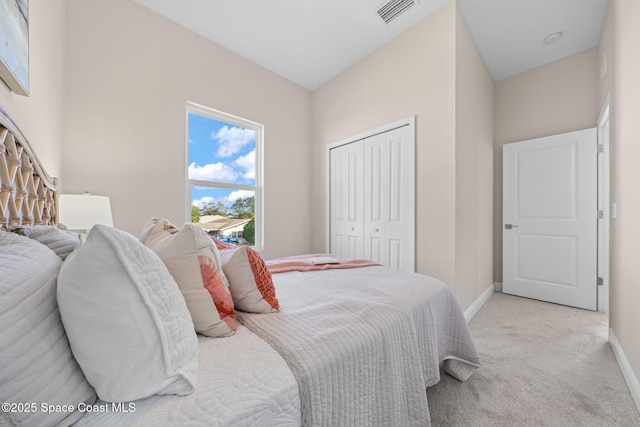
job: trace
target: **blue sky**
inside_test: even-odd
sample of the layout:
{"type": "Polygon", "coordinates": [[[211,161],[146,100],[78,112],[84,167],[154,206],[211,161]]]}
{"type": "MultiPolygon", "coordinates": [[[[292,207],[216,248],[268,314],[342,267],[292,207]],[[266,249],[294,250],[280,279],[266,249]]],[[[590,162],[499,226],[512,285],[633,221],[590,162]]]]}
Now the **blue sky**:
{"type": "MultiPolygon", "coordinates": [[[[196,114],[188,113],[188,175],[190,179],[249,185],[255,185],[255,131],[235,126],[196,114]]],[[[204,203],[217,200],[223,201],[226,205],[230,205],[238,198],[243,198],[253,196],[253,191],[226,189],[211,189],[196,187],[192,189],[191,197],[192,204],[201,207],[204,203]]]]}

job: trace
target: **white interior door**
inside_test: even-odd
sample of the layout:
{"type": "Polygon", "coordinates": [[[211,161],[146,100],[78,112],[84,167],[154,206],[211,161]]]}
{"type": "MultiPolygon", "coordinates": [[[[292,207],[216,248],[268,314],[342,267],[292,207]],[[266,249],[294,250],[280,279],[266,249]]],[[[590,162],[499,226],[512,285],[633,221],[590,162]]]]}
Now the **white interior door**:
{"type": "Polygon", "coordinates": [[[503,291],[507,293],[586,309],[595,310],[597,301],[597,133],[595,128],[503,145],[503,291]]]}

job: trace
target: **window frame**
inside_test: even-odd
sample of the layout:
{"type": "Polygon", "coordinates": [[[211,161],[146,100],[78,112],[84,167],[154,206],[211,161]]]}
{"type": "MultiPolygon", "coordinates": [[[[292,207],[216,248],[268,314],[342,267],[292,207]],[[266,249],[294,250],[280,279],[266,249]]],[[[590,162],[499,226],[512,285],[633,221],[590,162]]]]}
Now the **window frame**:
{"type": "Polygon", "coordinates": [[[257,250],[262,250],[263,244],[263,166],[264,125],[192,102],[187,102],[185,112],[185,154],[184,165],[185,187],[185,221],[191,223],[191,208],[192,204],[191,195],[192,187],[222,188],[253,191],[255,199],[254,213],[255,225],[255,241],[252,247],[257,250]],[[231,125],[255,131],[255,185],[236,184],[224,182],[195,180],[189,179],[189,114],[194,114],[231,125]]]}

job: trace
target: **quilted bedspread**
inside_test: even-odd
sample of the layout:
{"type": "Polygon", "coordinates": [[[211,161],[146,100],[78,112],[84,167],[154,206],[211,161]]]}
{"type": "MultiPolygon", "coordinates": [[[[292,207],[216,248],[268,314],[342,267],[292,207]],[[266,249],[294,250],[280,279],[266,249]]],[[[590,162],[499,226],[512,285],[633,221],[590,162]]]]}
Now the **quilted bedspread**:
{"type": "Polygon", "coordinates": [[[431,277],[377,266],[352,269],[275,274],[273,278],[280,303],[280,312],[271,314],[238,313],[241,322],[275,348],[287,362],[299,383],[302,408],[302,425],[307,426],[342,426],[381,425],[430,426],[426,389],[440,380],[439,367],[465,381],[479,364],[478,355],[460,308],[448,287],[440,281],[431,277]]]}
{"type": "Polygon", "coordinates": [[[135,426],[139,427],[162,426],[219,427],[269,427],[273,426],[296,427],[300,425],[300,407],[298,386],[292,373],[282,358],[265,342],[246,328],[240,325],[234,337],[218,338],[199,336],[200,348],[200,362],[196,390],[188,396],[158,395],[119,406],[125,410],[114,410],[111,404],[97,401],[96,410],[87,412],[73,427],[135,426]]]}

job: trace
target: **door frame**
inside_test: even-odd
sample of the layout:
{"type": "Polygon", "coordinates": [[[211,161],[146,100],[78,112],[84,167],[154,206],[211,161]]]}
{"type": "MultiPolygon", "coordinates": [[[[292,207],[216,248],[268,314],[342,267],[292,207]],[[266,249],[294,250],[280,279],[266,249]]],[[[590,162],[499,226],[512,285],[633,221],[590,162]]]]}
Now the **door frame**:
{"type": "Polygon", "coordinates": [[[610,301],[609,302],[610,282],[610,229],[612,214],[610,194],[610,93],[608,93],[601,109],[597,123],[598,146],[600,151],[598,157],[598,210],[602,212],[602,217],[598,221],[598,270],[598,277],[602,279],[602,285],[598,286],[597,299],[597,311],[602,312],[609,313],[610,301]]]}
{"type": "MultiPolygon", "coordinates": [[[[390,131],[403,126],[409,126],[410,134],[415,148],[415,116],[410,116],[394,122],[393,122],[357,135],[346,138],[326,146],[325,155],[325,162],[326,166],[325,171],[325,251],[330,253],[331,241],[331,205],[330,201],[331,175],[331,150],[340,146],[355,142],[372,136],[390,131]]],[[[413,179],[415,180],[415,175],[413,179]]],[[[415,252],[415,243],[414,250],[415,252]]]]}

